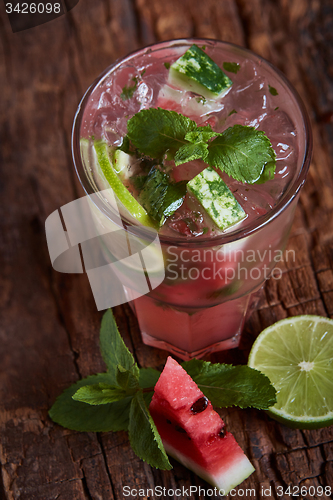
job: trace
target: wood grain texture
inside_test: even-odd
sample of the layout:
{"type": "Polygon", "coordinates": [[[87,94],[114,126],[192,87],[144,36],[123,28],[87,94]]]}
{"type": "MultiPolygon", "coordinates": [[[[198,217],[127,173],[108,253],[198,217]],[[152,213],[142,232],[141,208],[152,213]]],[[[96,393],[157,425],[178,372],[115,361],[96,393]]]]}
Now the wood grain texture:
{"type": "MultiPolygon", "coordinates": [[[[124,498],[122,487],[152,488],[156,485],[172,489],[197,485],[207,489],[208,485],[175,461],[171,472],[155,471],[139,460],[131,450],[126,433],[84,434],[66,430],[52,423],[47,413],[55,399],[68,385],[85,376],[106,369],[99,353],[98,336],[101,314],[96,312],[86,276],[58,274],[52,270],[45,241],[44,224],[46,217],[62,205],[83,194],[72,165],[70,146],[71,125],[78,103],[85,90],[106,67],[129,52],[152,42],[190,36],[217,38],[248,47],[268,59],[285,73],[304,100],[313,125],[314,153],[309,176],[301,195],[287,249],[294,252],[296,258],[284,263],[282,279],[267,281],[255,310],[246,325],[241,348],[212,356],[213,361],[243,363],[255,338],[263,328],[286,316],[307,313],[333,317],[333,8],[331,0],[163,0],[83,0],[65,16],[33,29],[13,34],[5,13],[4,2],[0,2],[0,76],[1,88],[0,113],[0,271],[0,433],[0,498],[4,500],[116,500],[124,498]]],[[[278,485],[333,485],[333,428],[310,431],[291,430],[273,421],[264,413],[253,410],[242,411],[233,408],[219,412],[255,466],[257,471],[241,485],[243,489],[254,488],[258,499],[278,498],[275,489],[278,485]],[[263,494],[271,488],[272,495],[263,494]]],[[[163,367],[167,353],[142,345],[136,320],[126,304],[115,309],[118,325],[126,343],[141,366],[163,367]]],[[[192,494],[185,498],[206,498],[202,495],[192,494]]],[[[245,498],[240,493],[232,498],[245,498]]]]}

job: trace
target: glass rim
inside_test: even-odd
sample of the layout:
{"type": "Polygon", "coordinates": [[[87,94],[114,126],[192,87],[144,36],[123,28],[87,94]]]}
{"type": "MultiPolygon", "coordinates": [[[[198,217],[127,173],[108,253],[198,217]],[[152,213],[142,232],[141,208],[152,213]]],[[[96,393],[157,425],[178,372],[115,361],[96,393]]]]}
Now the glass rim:
{"type": "MultiPolygon", "coordinates": [[[[253,233],[258,231],[279,216],[293,201],[298,195],[306,179],[312,157],[312,134],[309,117],[304,104],[297,91],[282,72],[266,59],[251,50],[229,42],[215,39],[190,37],[186,38],[172,39],[151,44],[135,50],[120,58],[106,68],[93,82],[88,88],[82,98],[75,114],[72,130],[72,138],[71,142],[73,163],[79,180],[83,189],[88,196],[98,192],[94,189],[87,176],[83,167],[80,152],[80,130],[85,106],[92,93],[108,74],[137,55],[143,54],[153,48],[157,49],[165,47],[196,43],[217,44],[236,49],[263,63],[273,71],[286,87],[299,108],[303,123],[304,142],[305,146],[301,167],[298,173],[283,195],[277,202],[274,207],[265,214],[258,217],[248,224],[233,231],[212,236],[186,238],[179,236],[159,235],[160,242],[177,246],[215,246],[230,243],[247,237],[253,233]]],[[[133,222],[122,215],[122,219],[126,226],[126,230],[131,232],[131,227],[136,235],[141,231],[146,237],[154,231],[150,228],[133,222]]],[[[112,220],[114,213],[111,207],[94,197],[94,203],[100,211],[112,220]]]]}

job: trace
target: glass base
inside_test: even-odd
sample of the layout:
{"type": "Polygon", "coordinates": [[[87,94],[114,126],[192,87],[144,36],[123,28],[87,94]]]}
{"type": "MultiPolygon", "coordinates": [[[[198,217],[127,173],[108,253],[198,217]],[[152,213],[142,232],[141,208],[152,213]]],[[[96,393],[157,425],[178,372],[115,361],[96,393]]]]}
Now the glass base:
{"type": "Polygon", "coordinates": [[[250,296],[249,295],[208,308],[198,308],[190,309],[178,308],[159,302],[148,296],[143,296],[133,301],[131,305],[136,314],[141,332],[143,342],[148,345],[166,350],[182,359],[187,360],[194,358],[200,358],[210,353],[234,348],[239,345],[242,330],[244,324],[250,296]]]}
{"type": "Polygon", "coordinates": [[[199,359],[205,356],[214,352],[226,350],[238,347],[240,341],[241,335],[241,331],[231,338],[218,342],[214,344],[193,352],[188,352],[178,348],[172,345],[167,342],[153,337],[149,335],[142,331],[142,339],[144,344],[161,349],[165,350],[178,357],[186,361],[195,358],[199,359]]]}

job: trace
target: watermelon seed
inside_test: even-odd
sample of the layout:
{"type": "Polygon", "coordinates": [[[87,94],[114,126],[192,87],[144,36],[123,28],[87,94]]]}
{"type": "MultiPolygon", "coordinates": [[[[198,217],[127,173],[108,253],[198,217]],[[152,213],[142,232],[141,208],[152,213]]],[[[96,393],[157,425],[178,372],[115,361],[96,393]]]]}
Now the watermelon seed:
{"type": "Polygon", "coordinates": [[[180,426],[178,425],[176,425],[175,428],[175,430],[181,433],[186,433],[186,430],[180,426]]]}
{"type": "Polygon", "coordinates": [[[168,419],[166,419],[166,422],[169,424],[173,423],[168,419]]]}
{"type": "Polygon", "coordinates": [[[200,398],[194,403],[193,404],[191,408],[191,412],[194,414],[200,413],[206,409],[208,405],[208,399],[204,396],[200,398]]]}
{"type": "Polygon", "coordinates": [[[220,438],[224,438],[226,434],[226,426],[225,426],[223,427],[222,427],[219,433],[220,438]]]}

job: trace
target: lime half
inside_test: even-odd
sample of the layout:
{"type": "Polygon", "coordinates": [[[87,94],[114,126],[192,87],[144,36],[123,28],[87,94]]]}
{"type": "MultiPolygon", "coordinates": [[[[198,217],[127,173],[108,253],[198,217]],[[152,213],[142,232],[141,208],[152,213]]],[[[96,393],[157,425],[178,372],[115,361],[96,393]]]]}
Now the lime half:
{"type": "Polygon", "coordinates": [[[271,417],[291,427],[308,429],[324,427],[333,424],[333,320],[324,317],[308,315],[303,315],[284,319],[263,330],[254,343],[249,356],[248,365],[262,372],[269,377],[277,392],[277,403],[268,410],[271,417]]]}

